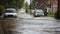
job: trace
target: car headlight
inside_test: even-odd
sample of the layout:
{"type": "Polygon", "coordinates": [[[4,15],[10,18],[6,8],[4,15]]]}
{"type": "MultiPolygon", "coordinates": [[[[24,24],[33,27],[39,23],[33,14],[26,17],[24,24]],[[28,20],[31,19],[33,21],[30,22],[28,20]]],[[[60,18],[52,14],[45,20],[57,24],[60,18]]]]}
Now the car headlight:
{"type": "Polygon", "coordinates": [[[35,15],[37,15],[36,13],[35,15]]]}
{"type": "Polygon", "coordinates": [[[44,15],[44,14],[43,13],[43,15],[44,15]]]}
{"type": "Polygon", "coordinates": [[[15,16],[17,15],[12,15],[15,16]]]}
{"type": "Polygon", "coordinates": [[[4,16],[7,16],[7,14],[4,14],[4,16]]]}
{"type": "Polygon", "coordinates": [[[12,16],[17,16],[17,14],[16,14],[12,16]]]}

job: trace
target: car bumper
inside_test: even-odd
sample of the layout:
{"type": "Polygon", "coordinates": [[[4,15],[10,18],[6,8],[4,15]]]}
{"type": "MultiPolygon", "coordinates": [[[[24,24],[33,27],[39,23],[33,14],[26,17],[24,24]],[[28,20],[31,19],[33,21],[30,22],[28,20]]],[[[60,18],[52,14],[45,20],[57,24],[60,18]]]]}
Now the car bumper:
{"type": "Polygon", "coordinates": [[[35,16],[39,16],[37,17],[41,16],[45,16],[43,15],[33,15],[35,16]]]}
{"type": "Polygon", "coordinates": [[[17,17],[17,15],[3,15],[6,17],[17,17]]]}

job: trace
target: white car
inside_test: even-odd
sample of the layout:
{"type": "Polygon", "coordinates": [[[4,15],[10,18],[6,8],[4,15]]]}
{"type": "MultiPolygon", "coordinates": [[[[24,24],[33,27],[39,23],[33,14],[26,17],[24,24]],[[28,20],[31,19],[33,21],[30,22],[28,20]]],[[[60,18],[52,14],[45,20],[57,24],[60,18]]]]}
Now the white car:
{"type": "Polygon", "coordinates": [[[35,9],[34,14],[35,17],[40,16],[44,16],[44,14],[43,10],[36,10],[35,9]]]}
{"type": "Polygon", "coordinates": [[[8,8],[5,10],[4,17],[13,17],[17,18],[17,13],[16,9],[12,8],[8,8]]]}

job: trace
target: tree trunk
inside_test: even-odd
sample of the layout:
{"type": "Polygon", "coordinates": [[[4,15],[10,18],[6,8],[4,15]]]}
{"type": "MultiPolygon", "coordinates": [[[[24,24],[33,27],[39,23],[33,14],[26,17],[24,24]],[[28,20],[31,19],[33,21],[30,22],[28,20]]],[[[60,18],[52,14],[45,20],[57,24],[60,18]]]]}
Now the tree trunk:
{"type": "Polygon", "coordinates": [[[57,11],[55,15],[55,19],[60,19],[60,0],[58,0],[58,6],[57,11]]]}

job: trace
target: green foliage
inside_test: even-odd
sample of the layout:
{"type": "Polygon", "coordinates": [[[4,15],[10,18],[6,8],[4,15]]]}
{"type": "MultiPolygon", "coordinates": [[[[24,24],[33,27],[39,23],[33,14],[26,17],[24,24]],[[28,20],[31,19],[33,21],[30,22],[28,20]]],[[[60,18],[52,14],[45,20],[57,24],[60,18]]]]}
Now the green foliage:
{"type": "Polygon", "coordinates": [[[5,4],[5,0],[0,0],[0,5],[4,5],[5,4]]]}
{"type": "Polygon", "coordinates": [[[2,15],[3,14],[5,9],[2,7],[0,7],[0,15],[2,15]]]}
{"type": "Polygon", "coordinates": [[[29,9],[35,9],[35,0],[30,0],[32,1],[29,7],[29,9]]]}
{"type": "Polygon", "coordinates": [[[59,7],[56,13],[55,12],[55,17],[56,19],[60,19],[60,9],[59,7]]]}
{"type": "Polygon", "coordinates": [[[11,1],[8,0],[8,3],[9,7],[14,7],[15,8],[16,7],[21,8],[23,4],[24,0],[9,0],[11,1]]]}
{"type": "Polygon", "coordinates": [[[60,0],[58,0],[58,9],[56,13],[55,14],[55,19],[60,19],[60,0]]]}
{"type": "Polygon", "coordinates": [[[15,7],[13,8],[17,7],[21,8],[24,2],[24,0],[0,0],[0,5],[2,5],[6,7],[15,7]]]}
{"type": "Polygon", "coordinates": [[[55,13],[48,13],[48,17],[54,17],[55,13]]]}
{"type": "Polygon", "coordinates": [[[1,9],[0,14],[3,13],[5,8],[17,8],[15,7],[21,8],[24,2],[24,0],[0,0],[0,11],[1,9]],[[4,7],[1,7],[2,6],[4,7]],[[3,9],[2,10],[2,8],[3,8],[3,9]]]}

